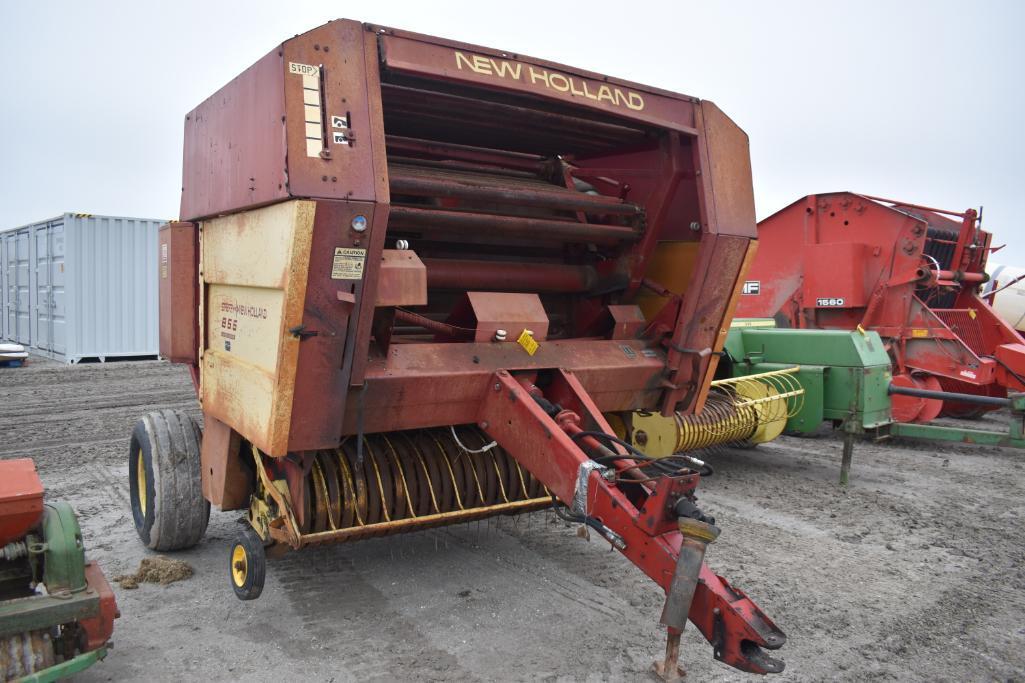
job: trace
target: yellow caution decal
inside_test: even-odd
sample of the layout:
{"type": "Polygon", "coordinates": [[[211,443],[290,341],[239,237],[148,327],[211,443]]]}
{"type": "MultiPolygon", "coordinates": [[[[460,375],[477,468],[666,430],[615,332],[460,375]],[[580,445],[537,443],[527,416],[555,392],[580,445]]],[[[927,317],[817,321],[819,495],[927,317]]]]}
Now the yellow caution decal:
{"type": "Polygon", "coordinates": [[[517,343],[530,355],[533,356],[539,348],[538,342],[533,338],[531,330],[524,329],[517,339],[517,343]]]}

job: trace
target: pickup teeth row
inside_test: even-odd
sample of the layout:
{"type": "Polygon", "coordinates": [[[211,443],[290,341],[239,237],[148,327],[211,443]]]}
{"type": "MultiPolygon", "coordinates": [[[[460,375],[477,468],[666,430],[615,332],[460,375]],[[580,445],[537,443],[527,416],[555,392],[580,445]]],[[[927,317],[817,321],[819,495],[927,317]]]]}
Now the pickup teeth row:
{"type": "Polygon", "coordinates": [[[439,515],[445,515],[448,523],[461,522],[466,515],[478,520],[493,507],[496,514],[506,514],[512,509],[526,511],[550,504],[551,498],[546,489],[497,445],[487,448],[491,440],[473,425],[454,428],[427,429],[365,435],[361,454],[357,451],[357,437],[347,437],[338,449],[318,451],[305,482],[304,500],[299,518],[300,530],[304,534],[363,528],[367,533],[357,534],[360,538],[418,529],[415,520],[423,517],[426,526],[438,526],[439,515]],[[538,506],[508,506],[537,499],[538,506]]]}

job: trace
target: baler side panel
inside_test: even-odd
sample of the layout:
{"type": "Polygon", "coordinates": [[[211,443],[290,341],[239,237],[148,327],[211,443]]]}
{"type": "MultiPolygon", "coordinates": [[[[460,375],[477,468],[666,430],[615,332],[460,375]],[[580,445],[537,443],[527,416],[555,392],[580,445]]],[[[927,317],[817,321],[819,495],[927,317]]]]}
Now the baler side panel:
{"type": "Polygon", "coordinates": [[[204,222],[201,245],[203,269],[204,335],[201,362],[201,392],[203,409],[230,425],[244,437],[271,455],[286,455],[301,335],[295,330],[303,325],[307,280],[316,203],[305,201],[292,201],[204,222]]]}
{"type": "Polygon", "coordinates": [[[306,297],[304,306],[295,391],[292,400],[302,408],[292,412],[288,443],[290,451],[332,448],[338,444],[348,389],[348,379],[354,358],[366,357],[369,340],[369,323],[365,327],[367,333],[361,336],[358,320],[363,306],[373,310],[376,275],[383,239],[384,227],[377,214],[387,209],[372,203],[319,201],[316,206],[306,297]],[[362,250],[370,240],[363,260],[363,273],[360,278],[340,279],[335,256],[337,249],[362,250]],[[364,216],[372,227],[362,234],[352,231],[351,225],[355,216],[364,216]]]}
{"type": "Polygon", "coordinates": [[[665,394],[661,407],[662,414],[667,416],[676,411],[690,412],[699,410],[714,376],[715,364],[712,354],[702,358],[695,353],[702,350],[718,351],[722,348],[734,302],[734,293],[742,284],[742,272],[751,242],[747,237],[705,234],[702,241],[703,248],[688,291],[701,294],[685,297],[667,353],[667,365],[671,373],[668,379],[674,385],[665,394]]]}
{"type": "Polygon", "coordinates": [[[380,120],[370,102],[380,89],[375,87],[377,64],[369,65],[365,59],[364,32],[361,24],[350,19],[331,22],[283,43],[283,63],[288,159],[288,191],[291,196],[346,200],[376,201],[385,183],[380,168],[375,169],[375,157],[378,153],[380,120]],[[309,124],[318,108],[322,153],[312,153],[307,144],[308,137],[315,133],[317,126],[309,124]],[[291,72],[291,64],[314,66],[320,71],[317,78],[291,72]],[[320,91],[315,94],[308,86],[317,83],[320,91]],[[307,103],[319,101],[319,108],[307,103]],[[338,141],[343,138],[351,139],[351,143],[338,141]]]}
{"type": "Polygon", "coordinates": [[[344,20],[330,23],[286,41],[209,98],[186,117],[183,186],[181,216],[194,220],[243,209],[250,209],[292,197],[375,201],[382,192],[387,197],[383,166],[378,159],[384,148],[373,143],[380,134],[380,113],[372,101],[380,95],[364,59],[364,32],[360,23],[344,20]]]}
{"type": "Polygon", "coordinates": [[[158,289],[159,311],[159,350],[161,356],[175,363],[198,364],[198,226],[193,223],[172,222],[161,227],[159,233],[159,272],[158,289]]]}
{"type": "Polygon", "coordinates": [[[701,104],[701,116],[703,124],[703,137],[707,152],[707,161],[704,165],[711,188],[711,197],[715,205],[714,222],[708,226],[709,230],[718,234],[735,235],[753,238],[757,237],[757,230],[748,135],[712,102],[704,100],[701,104]]]}
{"type": "MultiPolygon", "coordinates": [[[[759,253],[747,280],[758,282],[758,291],[744,296],[737,314],[743,317],[773,317],[780,313],[792,327],[813,327],[829,329],[852,329],[859,323],[885,324],[887,320],[900,325],[907,315],[898,296],[873,296],[893,278],[913,273],[918,264],[925,235],[924,222],[855,194],[842,192],[807,196],[758,223],[759,253]],[[838,271],[837,261],[860,260],[857,268],[838,271]]],[[[899,285],[909,296],[915,285],[907,280],[899,285]]]]}
{"type": "Polygon", "coordinates": [[[184,138],[183,181],[180,214],[183,220],[193,220],[246,207],[258,206],[288,197],[286,168],[283,162],[286,147],[283,120],[285,110],[282,57],[279,46],[230,82],[186,116],[184,138]]]}

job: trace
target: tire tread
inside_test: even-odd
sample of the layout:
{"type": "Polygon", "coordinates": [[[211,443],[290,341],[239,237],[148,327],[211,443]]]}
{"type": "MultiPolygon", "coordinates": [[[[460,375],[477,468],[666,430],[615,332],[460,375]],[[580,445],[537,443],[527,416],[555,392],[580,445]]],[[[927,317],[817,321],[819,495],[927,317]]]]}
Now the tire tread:
{"type": "Polygon", "coordinates": [[[147,414],[143,419],[150,441],[154,484],[153,519],[148,547],[159,552],[191,548],[202,539],[208,524],[210,507],[202,492],[200,456],[200,432],[194,420],[184,412],[164,409],[147,414]]]}

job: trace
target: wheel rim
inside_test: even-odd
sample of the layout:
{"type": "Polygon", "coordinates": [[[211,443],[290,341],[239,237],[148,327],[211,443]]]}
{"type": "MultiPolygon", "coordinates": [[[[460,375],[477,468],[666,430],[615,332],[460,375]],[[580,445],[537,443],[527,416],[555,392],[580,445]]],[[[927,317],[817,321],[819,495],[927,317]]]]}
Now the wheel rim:
{"type": "Polygon", "coordinates": [[[142,515],[145,517],[148,503],[147,496],[147,484],[145,466],[143,454],[141,448],[137,451],[136,463],[137,475],[137,485],[139,504],[142,515]]]}
{"type": "Polygon", "coordinates": [[[236,586],[241,588],[245,584],[247,573],[247,557],[245,549],[240,545],[236,545],[232,552],[232,564],[231,569],[233,582],[236,586]]]}

